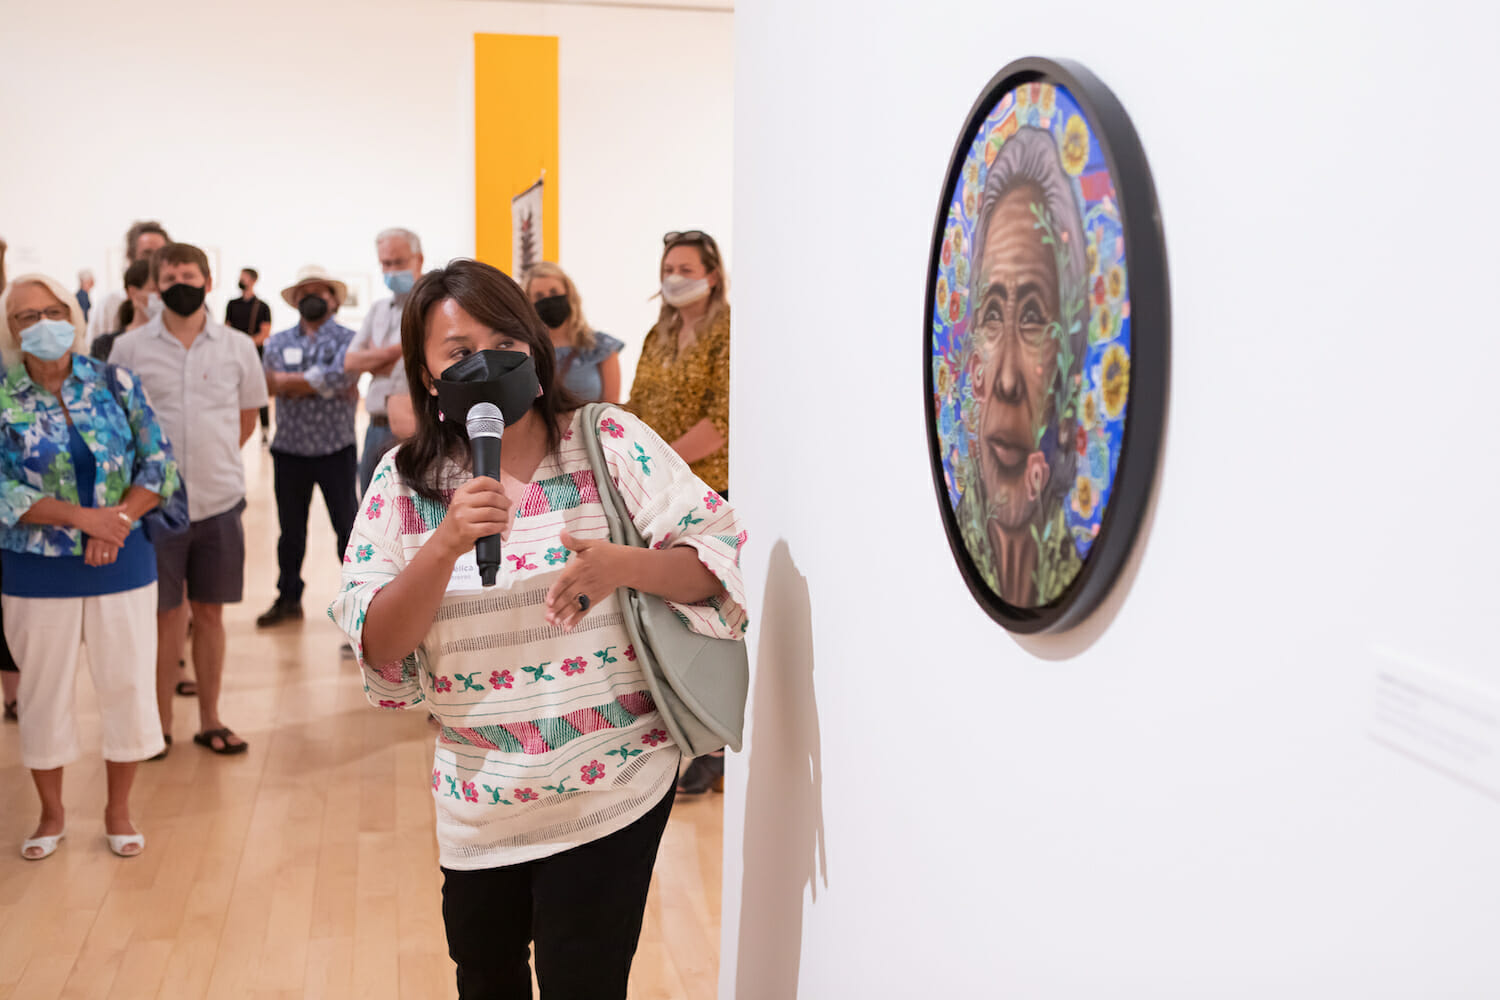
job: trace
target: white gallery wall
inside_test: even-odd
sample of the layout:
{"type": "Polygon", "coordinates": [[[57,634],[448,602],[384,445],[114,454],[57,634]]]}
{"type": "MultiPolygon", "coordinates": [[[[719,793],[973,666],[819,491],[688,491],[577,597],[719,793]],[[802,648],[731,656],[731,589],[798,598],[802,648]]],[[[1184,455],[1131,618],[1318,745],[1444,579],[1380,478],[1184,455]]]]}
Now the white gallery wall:
{"type": "Polygon", "coordinates": [[[627,341],[625,386],[658,306],[653,300],[663,231],[700,227],[731,243],[732,15],[726,12],[446,0],[260,1],[250,4],[163,1],[140,5],[97,0],[52,4],[0,0],[0,235],[10,243],[7,271],[45,270],[71,283],[78,268],[91,267],[105,290],[116,286],[123,263],[122,234],[134,218],[160,218],[174,237],[217,251],[219,290],[209,301],[219,317],[241,266],[257,266],[278,330],[296,319],[276,293],[308,262],[363,282],[367,296],[383,296],[373,236],[386,226],[407,226],[422,235],[428,267],[474,253],[473,33],[488,32],[559,36],[560,260],[577,279],[592,323],[627,341]]]}
{"type": "Polygon", "coordinates": [[[1492,739],[1500,715],[1500,544],[1493,525],[1500,470],[1493,433],[1500,340],[1487,316],[1498,288],[1494,43],[1500,22],[1495,4],[1103,2],[760,0],[736,11],[734,496],[747,519],[749,592],[759,601],[748,747],[728,765],[721,996],[740,998],[1492,998],[1500,995],[1500,739],[1492,739]],[[1111,86],[1132,116],[1155,173],[1169,254],[1173,321],[1170,427],[1153,526],[1130,585],[1092,626],[1069,638],[1021,643],[991,622],[971,600],[949,555],[929,474],[921,400],[924,284],[932,226],[952,145],[984,83],[1010,59],[1033,54],[1079,59],[1111,86]],[[1472,739],[1446,774],[1372,739],[1379,675],[1451,680],[1472,739]]]}

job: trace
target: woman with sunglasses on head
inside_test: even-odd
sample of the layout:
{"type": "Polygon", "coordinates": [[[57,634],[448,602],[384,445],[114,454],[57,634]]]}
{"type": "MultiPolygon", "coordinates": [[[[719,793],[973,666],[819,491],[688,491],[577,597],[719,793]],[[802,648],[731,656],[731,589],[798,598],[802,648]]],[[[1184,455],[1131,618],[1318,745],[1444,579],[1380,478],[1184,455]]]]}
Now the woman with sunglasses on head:
{"type": "Polygon", "coordinates": [[[738,554],[746,538],[734,514],[643,421],[614,406],[587,423],[576,399],[558,383],[552,338],[518,284],[488,264],[459,259],[420,278],[401,313],[402,350],[417,430],[378,464],[345,555],[343,591],[329,613],[355,644],[369,701],[383,708],[431,711],[441,724],[432,770],[446,932],[462,998],[531,998],[530,944],[535,943],[536,975],[546,1000],[624,998],[658,846],[674,799],[680,754],[652,700],[616,594],[623,587],[663,597],[696,634],[741,639],[746,625],[738,554]],[[613,545],[585,435],[596,435],[624,506],[649,548],[613,545]],[[469,414],[479,401],[497,405],[504,424],[498,476],[474,476],[466,428],[469,414]],[[499,575],[483,588],[474,543],[493,534],[505,540],[499,575]]]}
{"type": "Polygon", "coordinates": [[[20,737],[22,762],[31,772],[42,805],[40,823],[21,848],[27,861],[50,857],[64,836],[63,767],[78,758],[79,738],[74,692],[82,645],[89,647],[89,667],[98,697],[106,775],[105,835],[111,851],[124,858],[141,854],[146,842],[131,823],[129,798],[137,765],[165,747],[156,700],[156,557],[140,526],[141,518],[177,488],[176,464],[144,389],[131,373],[83,354],[85,322],[76,298],[52,278],[31,274],[18,277],[0,296],[0,350],[6,367],[0,386],[0,561],[4,565],[3,604],[5,634],[20,669],[20,737]]]}
{"type": "MultiPolygon", "coordinates": [[[[662,304],[659,318],[644,342],[627,408],[658,432],[703,481],[722,497],[728,497],[729,390],[730,386],[730,310],[722,255],[714,239],[702,231],[667,232],[660,267],[662,304]]],[[[724,761],[722,751],[694,759],[679,779],[678,792],[691,795],[723,790],[724,761]]]]}

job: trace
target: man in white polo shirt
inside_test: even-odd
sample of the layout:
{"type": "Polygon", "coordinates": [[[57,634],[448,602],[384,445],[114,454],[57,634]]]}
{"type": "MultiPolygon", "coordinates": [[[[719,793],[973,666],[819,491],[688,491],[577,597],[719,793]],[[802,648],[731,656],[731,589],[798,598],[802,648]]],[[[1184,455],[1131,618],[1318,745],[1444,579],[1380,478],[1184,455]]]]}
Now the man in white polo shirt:
{"type": "Polygon", "coordinates": [[[385,283],[393,295],[373,305],[345,355],[345,370],[354,374],[371,372],[373,377],[365,395],[365,407],[370,418],[358,471],[360,496],[367,490],[377,465],[394,440],[389,421],[388,400],[395,395],[405,395],[408,391],[402,357],[401,316],[408,294],[421,274],[424,260],[419,237],[408,229],[389,228],[376,236],[376,248],[385,283]]]}
{"type": "Polygon", "coordinates": [[[185,533],[156,542],[159,581],[157,685],[162,724],[170,746],[174,684],[185,641],[190,602],[193,622],[193,651],[201,726],[193,741],[219,754],[242,753],[248,745],[224,725],[218,714],[226,642],[222,606],[242,600],[245,546],[241,518],[247,492],[241,450],[254,431],[259,409],[268,402],[267,385],[252,340],[213,321],[204,306],[204,296],[212,287],[207,257],[198,247],[170,243],[153,254],[151,270],[165,307],[161,316],[115,341],[110,361],[134,371],[144,385],[174,450],[187,494],[191,525],[185,533]]]}

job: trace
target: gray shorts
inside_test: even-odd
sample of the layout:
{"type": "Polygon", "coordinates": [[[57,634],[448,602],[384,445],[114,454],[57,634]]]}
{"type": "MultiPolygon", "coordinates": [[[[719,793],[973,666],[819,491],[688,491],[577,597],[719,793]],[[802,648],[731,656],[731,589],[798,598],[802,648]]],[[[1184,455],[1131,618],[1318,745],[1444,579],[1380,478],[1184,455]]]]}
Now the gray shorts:
{"type": "Polygon", "coordinates": [[[234,508],[221,514],[191,523],[188,531],[156,544],[158,576],[158,614],[180,607],[184,597],[193,602],[213,604],[232,604],[242,601],[245,552],[244,534],[241,517],[247,503],[242,499],[234,508]]]}

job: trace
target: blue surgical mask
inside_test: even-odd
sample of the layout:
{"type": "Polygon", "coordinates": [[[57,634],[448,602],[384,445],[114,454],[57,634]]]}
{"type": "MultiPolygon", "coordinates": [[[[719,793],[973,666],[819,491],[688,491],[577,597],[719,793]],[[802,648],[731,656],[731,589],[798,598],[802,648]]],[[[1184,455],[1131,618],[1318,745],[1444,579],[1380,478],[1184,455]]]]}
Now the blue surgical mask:
{"type": "Polygon", "coordinates": [[[77,331],[71,321],[63,320],[53,320],[44,318],[21,332],[21,348],[23,352],[45,361],[55,361],[65,356],[72,348],[77,331]]]}
{"type": "Polygon", "coordinates": [[[388,272],[383,275],[386,286],[394,295],[403,295],[411,291],[415,282],[415,277],[411,271],[400,271],[396,272],[388,272]]]}

